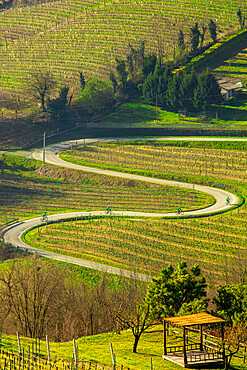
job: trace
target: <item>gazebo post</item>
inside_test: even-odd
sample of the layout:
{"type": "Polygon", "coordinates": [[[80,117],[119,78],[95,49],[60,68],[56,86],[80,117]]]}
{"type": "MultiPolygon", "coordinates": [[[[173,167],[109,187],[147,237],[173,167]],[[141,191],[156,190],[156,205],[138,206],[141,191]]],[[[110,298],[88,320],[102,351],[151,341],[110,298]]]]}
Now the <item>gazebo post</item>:
{"type": "Polygon", "coordinates": [[[164,336],[164,356],[167,355],[166,340],[166,322],[165,319],[163,324],[164,336]]]}
{"type": "Polygon", "coordinates": [[[202,323],[200,326],[200,351],[203,351],[203,336],[202,327],[202,323]]]}
{"type": "Polygon", "coordinates": [[[184,365],[188,364],[187,363],[187,359],[186,348],[186,328],[184,325],[183,330],[183,345],[184,361],[184,365]]]}
{"type": "Polygon", "coordinates": [[[224,336],[224,324],[222,321],[221,326],[221,331],[222,343],[223,349],[222,354],[224,362],[225,362],[225,351],[224,336]]]}

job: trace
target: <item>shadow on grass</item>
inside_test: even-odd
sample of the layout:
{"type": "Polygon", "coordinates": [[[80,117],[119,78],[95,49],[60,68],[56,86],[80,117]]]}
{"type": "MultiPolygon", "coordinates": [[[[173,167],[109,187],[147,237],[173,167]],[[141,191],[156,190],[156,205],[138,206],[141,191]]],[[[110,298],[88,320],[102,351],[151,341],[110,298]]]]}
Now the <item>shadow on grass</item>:
{"type": "Polygon", "coordinates": [[[125,103],[115,112],[103,121],[105,122],[103,123],[129,123],[127,124],[136,123],[140,123],[145,122],[152,121],[156,119],[156,108],[153,106],[148,105],[140,104],[125,103]]]}
{"type": "Polygon", "coordinates": [[[228,106],[221,106],[219,107],[214,107],[214,109],[212,109],[212,113],[215,112],[219,113],[218,114],[218,118],[221,120],[225,120],[227,124],[227,121],[236,121],[247,122],[247,110],[232,108],[228,106]]]}

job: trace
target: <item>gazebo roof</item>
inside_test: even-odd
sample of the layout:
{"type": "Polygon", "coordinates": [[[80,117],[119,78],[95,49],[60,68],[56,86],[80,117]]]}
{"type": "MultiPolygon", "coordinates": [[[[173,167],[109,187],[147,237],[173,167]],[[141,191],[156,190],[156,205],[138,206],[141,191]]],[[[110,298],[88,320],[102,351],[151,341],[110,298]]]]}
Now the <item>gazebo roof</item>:
{"type": "Polygon", "coordinates": [[[175,324],[181,327],[197,325],[208,324],[212,324],[225,322],[226,321],[218,317],[216,317],[205,312],[203,313],[194,314],[183,316],[165,318],[164,320],[171,323],[175,324]]]}

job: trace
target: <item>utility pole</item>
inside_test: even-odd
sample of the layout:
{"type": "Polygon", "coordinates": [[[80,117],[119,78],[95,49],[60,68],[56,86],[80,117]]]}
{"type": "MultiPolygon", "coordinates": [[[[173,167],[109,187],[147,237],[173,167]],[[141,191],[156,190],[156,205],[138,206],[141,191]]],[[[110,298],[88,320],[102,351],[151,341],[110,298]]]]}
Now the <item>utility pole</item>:
{"type": "Polygon", "coordinates": [[[43,139],[43,164],[45,164],[45,146],[46,132],[44,132],[43,139]]]}

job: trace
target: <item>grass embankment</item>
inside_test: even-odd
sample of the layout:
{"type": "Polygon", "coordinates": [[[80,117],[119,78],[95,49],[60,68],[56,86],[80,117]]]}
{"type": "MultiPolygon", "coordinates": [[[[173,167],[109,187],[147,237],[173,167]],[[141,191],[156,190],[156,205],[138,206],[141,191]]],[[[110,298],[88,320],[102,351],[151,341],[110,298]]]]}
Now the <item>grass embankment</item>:
{"type": "Polygon", "coordinates": [[[224,129],[230,130],[233,129],[246,129],[247,125],[246,111],[247,109],[247,95],[243,92],[238,98],[234,98],[228,102],[217,106],[212,106],[207,110],[205,118],[201,119],[201,114],[196,117],[192,116],[183,117],[178,113],[158,108],[158,120],[156,116],[156,109],[155,105],[149,105],[141,102],[143,101],[125,103],[113,113],[103,119],[103,123],[98,125],[103,128],[104,126],[116,128],[123,127],[159,127],[179,129],[180,128],[191,128],[198,129],[202,128],[211,130],[224,129]]]}

